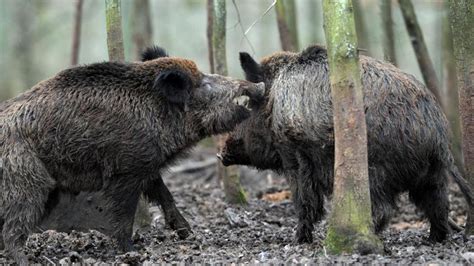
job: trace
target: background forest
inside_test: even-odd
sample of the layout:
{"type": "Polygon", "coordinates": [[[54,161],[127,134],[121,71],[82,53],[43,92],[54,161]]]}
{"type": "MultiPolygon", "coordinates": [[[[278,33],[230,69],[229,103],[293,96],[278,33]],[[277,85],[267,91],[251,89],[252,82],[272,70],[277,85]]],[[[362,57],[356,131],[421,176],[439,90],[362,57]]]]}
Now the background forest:
{"type": "MultiPolygon", "coordinates": [[[[456,25],[454,18],[469,18],[469,12],[448,18],[449,8],[447,0],[412,0],[416,17],[407,15],[410,0],[351,0],[355,8],[340,5],[343,1],[324,1],[326,33],[323,28],[323,0],[153,0],[21,0],[0,0],[0,101],[14,97],[36,84],[75,64],[83,65],[123,58],[120,30],[123,34],[125,61],[138,61],[144,47],[154,44],[164,48],[172,56],[186,58],[196,62],[200,70],[240,78],[244,77],[239,61],[239,52],[244,51],[257,59],[282,50],[300,51],[314,43],[328,46],[329,66],[343,64],[329,56],[332,48],[344,46],[333,36],[356,36],[348,31],[342,33],[343,24],[331,24],[330,20],[340,23],[354,14],[359,54],[391,62],[405,72],[412,74],[432,91],[438,99],[451,125],[450,145],[457,164],[462,167],[457,85],[453,51],[453,38],[463,34],[451,35],[449,19],[456,25]],[[410,20],[421,27],[422,37],[409,37],[417,30],[410,20]],[[121,17],[122,29],[113,24],[121,17]],[[427,45],[428,54],[423,54],[423,42],[427,45]],[[341,32],[330,34],[331,29],[341,32]],[[78,24],[80,35],[77,39],[78,24]]],[[[193,233],[185,240],[169,230],[156,203],[141,199],[135,218],[133,244],[134,250],[118,256],[116,243],[98,232],[111,226],[104,217],[109,210],[103,211],[100,191],[60,198],[58,206],[29,239],[25,249],[30,261],[43,263],[108,262],[133,264],[151,262],[302,262],[333,263],[374,262],[391,263],[474,262],[473,238],[462,236],[460,224],[472,223],[472,211],[466,219],[466,205],[458,188],[450,185],[449,208],[453,232],[448,240],[435,245],[426,241],[428,227],[426,217],[409,202],[406,192],[397,201],[397,214],[390,222],[389,229],[377,236],[378,254],[333,256],[330,245],[322,245],[326,235],[330,235],[338,218],[324,220],[315,228],[314,241],[312,225],[308,244],[295,244],[292,236],[302,223],[296,225],[294,204],[299,216],[298,203],[290,200],[292,193],[295,200],[301,192],[288,190],[288,177],[268,171],[259,172],[251,167],[232,166],[224,168],[216,157],[216,146],[222,151],[226,138],[224,134],[204,140],[183,160],[160,174],[176,199],[177,206],[190,223],[193,233]],[[87,229],[69,234],[47,230],[52,229],[56,218],[71,228],[65,221],[73,223],[76,217],[86,217],[84,224],[87,229]]],[[[337,131],[337,118],[352,117],[348,110],[337,115],[337,94],[336,73],[344,73],[344,67],[331,72],[332,101],[334,109],[336,143],[343,143],[337,131]]],[[[468,107],[464,105],[469,84],[460,81],[461,116],[465,127],[472,121],[468,107]]],[[[360,135],[366,135],[361,86],[355,83],[343,83],[339,83],[339,89],[358,87],[360,121],[364,121],[360,135]]],[[[367,219],[367,232],[371,227],[368,183],[366,185],[366,200],[368,208],[359,214],[367,219]]],[[[355,42],[347,42],[347,52],[338,54],[350,58],[358,58],[348,54],[356,48],[355,42]]],[[[353,165],[364,165],[357,172],[364,172],[367,181],[367,157],[353,165]]],[[[464,146],[464,159],[468,177],[470,172],[469,154],[464,146]]],[[[334,192],[335,213],[343,200],[334,192]]],[[[356,109],[339,101],[339,109],[356,109]]],[[[0,252],[0,263],[9,263],[7,257],[0,252]]],[[[353,209],[349,208],[346,216],[350,221],[353,209]]],[[[461,55],[460,45],[456,42],[456,54],[461,55]]],[[[367,140],[360,143],[366,153],[367,140]]],[[[359,75],[359,69],[354,67],[353,76],[359,75]]],[[[347,187],[358,187],[353,183],[347,181],[347,187]]],[[[335,191],[342,184],[335,180],[335,191]]],[[[340,174],[336,160],[335,175],[340,174]]],[[[416,109],[408,109],[407,113],[417,113],[416,109]]],[[[338,195],[350,194],[347,189],[338,195]]],[[[320,204],[321,210],[331,208],[320,204]]],[[[340,153],[336,144],[336,159],[340,153]]],[[[405,130],[404,135],[416,134],[405,130]]],[[[448,210],[430,206],[434,210],[448,210]]]]}
{"type": "MultiPolygon", "coordinates": [[[[30,0],[26,1],[0,0],[0,100],[7,99],[29,88],[39,81],[50,77],[59,71],[70,66],[74,15],[74,1],[55,0],[30,0]]],[[[206,2],[199,0],[182,0],[178,1],[154,0],[149,2],[152,22],[152,43],[165,47],[171,55],[188,58],[195,61],[204,71],[209,70],[206,30],[206,2]]],[[[229,75],[236,77],[243,77],[238,61],[238,51],[247,51],[258,59],[281,49],[276,20],[276,13],[274,9],[263,15],[273,1],[269,0],[241,0],[233,2],[229,0],[227,7],[227,55],[229,75]],[[243,33],[254,21],[258,22],[249,30],[246,41],[243,33]]],[[[104,1],[84,0],[83,9],[79,64],[85,64],[108,60],[104,11],[105,5],[104,1]]],[[[432,0],[418,0],[413,2],[438,78],[444,85],[443,62],[443,35],[448,12],[444,1],[432,0]]],[[[381,1],[375,0],[360,0],[361,16],[357,17],[360,48],[367,49],[360,54],[367,54],[383,60],[381,1]]],[[[321,1],[309,0],[297,0],[296,7],[299,48],[302,49],[312,43],[326,43],[322,23],[322,8],[321,1]]],[[[398,66],[403,70],[415,75],[419,80],[423,80],[405,27],[398,3],[394,0],[392,9],[396,53],[398,66]]],[[[133,1],[122,1],[122,8],[125,54],[126,61],[132,61],[138,59],[133,47],[133,1]]]]}

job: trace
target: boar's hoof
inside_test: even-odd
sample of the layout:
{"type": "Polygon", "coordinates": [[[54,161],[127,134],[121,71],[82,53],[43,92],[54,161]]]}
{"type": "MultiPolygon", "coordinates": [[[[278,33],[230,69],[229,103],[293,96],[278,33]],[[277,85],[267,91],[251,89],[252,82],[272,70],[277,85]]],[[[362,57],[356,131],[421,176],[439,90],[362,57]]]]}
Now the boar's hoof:
{"type": "Polygon", "coordinates": [[[313,241],[312,229],[308,228],[309,227],[301,226],[299,224],[296,234],[294,243],[295,241],[296,243],[294,244],[312,243],[313,241]]]}
{"type": "Polygon", "coordinates": [[[175,230],[180,239],[185,239],[193,232],[188,228],[180,228],[175,230]]]}
{"type": "Polygon", "coordinates": [[[184,239],[188,237],[192,232],[191,228],[189,224],[184,217],[180,214],[178,210],[177,209],[173,212],[171,212],[169,216],[165,218],[167,225],[173,230],[175,230],[178,235],[180,239],[184,239]]]}
{"type": "Polygon", "coordinates": [[[133,251],[134,249],[131,239],[122,239],[118,240],[118,245],[120,250],[125,253],[133,251]]]}

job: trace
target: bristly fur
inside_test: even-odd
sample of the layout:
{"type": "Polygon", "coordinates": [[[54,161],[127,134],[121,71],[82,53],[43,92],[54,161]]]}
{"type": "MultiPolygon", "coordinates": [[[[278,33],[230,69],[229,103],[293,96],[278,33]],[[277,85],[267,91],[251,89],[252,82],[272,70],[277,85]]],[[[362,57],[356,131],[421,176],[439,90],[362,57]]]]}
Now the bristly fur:
{"type": "Polygon", "coordinates": [[[168,55],[166,51],[162,48],[156,45],[149,47],[144,50],[141,56],[141,61],[143,62],[152,60],[163,57],[168,57],[168,55]]]}
{"type": "MultiPolygon", "coordinates": [[[[130,251],[133,220],[139,197],[143,194],[162,206],[166,222],[181,236],[190,233],[189,225],[176,208],[172,197],[161,178],[160,171],[168,166],[199,141],[207,136],[228,132],[249,116],[249,110],[232,102],[234,98],[245,93],[254,100],[263,97],[257,84],[217,75],[207,75],[201,72],[193,61],[180,58],[167,57],[159,60],[132,63],[118,62],[107,62],[69,68],[42,82],[15,98],[0,104],[0,219],[0,226],[6,251],[21,265],[26,264],[27,260],[22,248],[29,234],[54,205],[50,195],[58,190],[76,193],[87,191],[104,191],[102,195],[107,202],[108,219],[113,230],[111,234],[123,251],[130,251]]],[[[145,60],[166,55],[163,49],[156,46],[147,50],[145,60]]]]}
{"type": "MultiPolygon", "coordinates": [[[[334,133],[329,71],[326,49],[320,46],[312,46],[299,53],[280,52],[267,57],[258,64],[248,55],[241,59],[246,77],[258,77],[266,85],[265,106],[253,109],[251,116],[228,135],[221,157],[226,165],[237,164],[251,165],[261,169],[271,169],[288,177],[298,218],[297,242],[312,242],[313,223],[320,221],[324,214],[323,202],[333,192],[334,146],[334,133]]],[[[367,126],[369,177],[373,220],[376,232],[380,232],[388,223],[394,209],[397,196],[403,192],[409,192],[411,201],[424,212],[431,224],[430,239],[434,241],[443,241],[449,232],[448,217],[449,204],[447,194],[448,172],[452,175],[464,194],[468,204],[472,205],[472,191],[455,166],[449,146],[448,122],[435,98],[426,87],[412,76],[389,64],[369,57],[360,56],[360,64],[367,126]]]]}

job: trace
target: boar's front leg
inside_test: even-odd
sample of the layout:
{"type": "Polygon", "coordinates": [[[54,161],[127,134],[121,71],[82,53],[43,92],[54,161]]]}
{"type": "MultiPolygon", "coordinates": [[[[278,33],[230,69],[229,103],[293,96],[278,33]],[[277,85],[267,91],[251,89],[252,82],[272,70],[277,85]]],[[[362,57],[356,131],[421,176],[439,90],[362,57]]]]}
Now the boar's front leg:
{"type": "Polygon", "coordinates": [[[180,238],[184,239],[189,236],[192,232],[190,226],[186,220],[181,214],[177,208],[175,204],[174,198],[164,183],[161,176],[159,175],[147,184],[149,185],[144,189],[144,194],[148,199],[156,204],[160,204],[164,214],[166,223],[171,229],[175,230],[180,238]]]}
{"type": "Polygon", "coordinates": [[[295,238],[295,242],[300,243],[313,243],[313,237],[312,233],[314,228],[314,224],[320,221],[324,214],[324,187],[318,179],[319,177],[314,174],[319,173],[310,159],[303,154],[297,152],[296,157],[296,164],[291,167],[296,170],[292,171],[290,179],[290,184],[292,191],[293,199],[298,219],[298,224],[295,238]]]}
{"type": "Polygon", "coordinates": [[[129,177],[125,176],[117,176],[104,193],[104,195],[108,200],[108,207],[111,211],[111,222],[113,230],[112,237],[116,239],[119,247],[124,252],[128,252],[133,250],[132,240],[131,239],[133,231],[133,227],[134,217],[137,207],[140,194],[140,184],[139,179],[133,176],[129,177]]]}

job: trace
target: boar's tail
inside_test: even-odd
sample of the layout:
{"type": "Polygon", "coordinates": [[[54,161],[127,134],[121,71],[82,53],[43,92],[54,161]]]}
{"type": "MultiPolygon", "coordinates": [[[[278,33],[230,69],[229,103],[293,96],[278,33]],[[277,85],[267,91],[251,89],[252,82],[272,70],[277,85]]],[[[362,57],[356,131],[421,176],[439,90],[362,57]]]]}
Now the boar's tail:
{"type": "Polygon", "coordinates": [[[456,182],[464,196],[470,208],[473,207],[473,194],[472,189],[470,186],[469,182],[464,179],[459,170],[457,166],[453,163],[452,163],[450,168],[449,171],[455,182],[456,182]]]}

